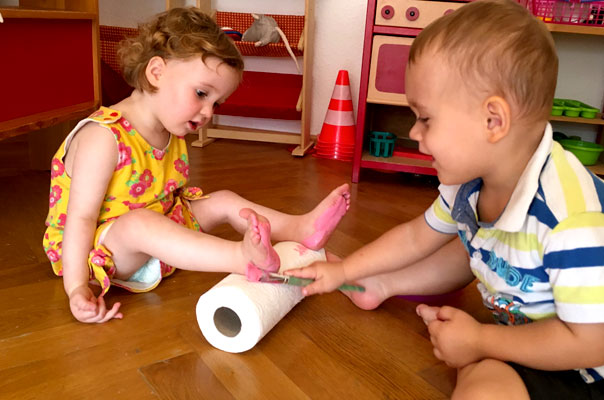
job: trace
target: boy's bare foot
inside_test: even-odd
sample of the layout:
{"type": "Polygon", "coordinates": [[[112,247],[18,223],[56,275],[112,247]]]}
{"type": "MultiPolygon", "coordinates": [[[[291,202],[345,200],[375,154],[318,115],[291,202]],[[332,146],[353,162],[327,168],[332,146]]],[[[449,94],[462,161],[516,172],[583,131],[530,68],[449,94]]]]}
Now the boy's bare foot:
{"type": "Polygon", "coordinates": [[[365,292],[351,291],[342,291],[356,306],[364,310],[372,310],[378,307],[382,302],[388,298],[379,280],[373,279],[376,277],[371,277],[356,281],[353,284],[362,286],[365,288],[365,292]]]}
{"type": "Polygon", "coordinates": [[[244,234],[243,245],[243,253],[246,258],[257,267],[270,272],[275,272],[279,270],[280,264],[280,260],[278,255],[272,246],[270,239],[270,224],[267,219],[248,208],[240,210],[239,215],[248,221],[248,228],[244,234]]]}
{"type": "MultiPolygon", "coordinates": [[[[386,293],[385,289],[380,280],[379,275],[377,276],[365,278],[354,282],[355,285],[359,285],[365,288],[365,292],[349,291],[340,291],[345,295],[358,307],[364,310],[372,310],[378,307],[388,296],[386,293]]],[[[326,254],[326,258],[328,262],[342,261],[340,257],[327,251],[326,254]]]]}
{"type": "Polygon", "coordinates": [[[341,219],[350,207],[350,192],[348,184],[344,184],[333,190],[325,199],[323,199],[315,209],[305,216],[305,220],[311,222],[306,226],[302,227],[304,232],[302,244],[312,250],[317,250],[323,247],[341,219]]]}
{"type": "Polygon", "coordinates": [[[441,307],[429,306],[425,304],[421,304],[416,307],[416,313],[422,318],[423,322],[427,325],[434,320],[438,319],[438,312],[441,307]]]}

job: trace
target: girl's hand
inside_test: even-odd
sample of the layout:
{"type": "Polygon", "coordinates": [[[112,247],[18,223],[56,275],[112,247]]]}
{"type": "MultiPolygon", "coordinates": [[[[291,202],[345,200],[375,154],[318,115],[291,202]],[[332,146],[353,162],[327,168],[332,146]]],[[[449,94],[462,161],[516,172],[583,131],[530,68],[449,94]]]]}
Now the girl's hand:
{"type": "Polygon", "coordinates": [[[345,283],[346,280],[342,263],[340,262],[315,262],[308,267],[291,269],[284,272],[285,274],[303,278],[308,278],[316,280],[302,289],[302,293],[306,296],[334,291],[341,285],[345,283]]]}
{"type": "Polygon", "coordinates": [[[445,362],[448,366],[459,368],[480,360],[484,357],[480,349],[481,333],[481,324],[468,314],[462,310],[447,306],[439,307],[429,307],[425,305],[418,305],[417,312],[427,325],[431,341],[434,346],[434,353],[437,358],[445,362]]]}
{"type": "Polygon", "coordinates": [[[86,285],[77,287],[69,294],[69,300],[71,312],[78,321],[88,323],[102,323],[114,318],[123,319],[123,314],[118,312],[118,311],[122,303],[116,302],[110,310],[107,309],[103,296],[96,297],[90,288],[86,285]]]}

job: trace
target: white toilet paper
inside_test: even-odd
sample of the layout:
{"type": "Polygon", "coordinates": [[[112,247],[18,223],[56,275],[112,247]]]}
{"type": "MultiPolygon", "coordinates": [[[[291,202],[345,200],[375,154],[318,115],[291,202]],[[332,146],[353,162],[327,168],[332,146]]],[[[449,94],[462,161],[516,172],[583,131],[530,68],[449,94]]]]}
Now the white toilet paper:
{"type": "MultiPolygon", "coordinates": [[[[250,349],[257,343],[303,298],[300,287],[280,284],[249,282],[244,275],[231,274],[201,296],[196,307],[197,320],[202,333],[208,342],[215,347],[224,351],[235,353],[246,351],[250,349]]],[[[316,251],[311,250],[298,243],[292,242],[281,242],[274,246],[281,260],[281,272],[288,269],[306,266],[315,261],[325,260],[325,253],[323,249],[316,251]]]]}

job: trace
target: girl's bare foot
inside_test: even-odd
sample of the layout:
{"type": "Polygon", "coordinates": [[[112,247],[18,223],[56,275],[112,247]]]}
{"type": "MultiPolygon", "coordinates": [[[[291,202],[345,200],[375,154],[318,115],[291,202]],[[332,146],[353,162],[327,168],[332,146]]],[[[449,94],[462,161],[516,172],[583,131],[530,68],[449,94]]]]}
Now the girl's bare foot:
{"type": "Polygon", "coordinates": [[[267,272],[259,268],[253,264],[254,263],[249,262],[246,267],[245,274],[248,281],[253,282],[259,282],[262,278],[267,272]]]}
{"type": "Polygon", "coordinates": [[[278,255],[272,246],[270,239],[270,224],[266,218],[257,214],[251,209],[245,208],[240,211],[239,215],[248,221],[248,228],[244,234],[243,245],[243,256],[258,268],[271,272],[278,271],[280,266],[280,260],[278,255]]]}
{"type": "Polygon", "coordinates": [[[331,192],[315,209],[305,216],[304,221],[309,221],[309,223],[302,227],[304,240],[303,239],[302,244],[310,249],[315,250],[321,249],[325,244],[336,227],[349,208],[350,204],[350,192],[348,184],[343,184],[331,192]]]}

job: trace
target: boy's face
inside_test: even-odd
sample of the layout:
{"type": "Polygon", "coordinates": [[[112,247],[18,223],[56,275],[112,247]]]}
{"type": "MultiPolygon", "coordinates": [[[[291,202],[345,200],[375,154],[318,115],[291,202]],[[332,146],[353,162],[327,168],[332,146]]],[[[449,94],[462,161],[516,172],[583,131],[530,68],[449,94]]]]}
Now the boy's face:
{"type": "Polygon", "coordinates": [[[203,62],[199,56],[186,60],[171,59],[166,61],[162,74],[157,86],[159,90],[155,93],[156,99],[156,115],[167,131],[179,137],[195,131],[210,121],[217,106],[222,103],[232,94],[239,84],[239,73],[216,57],[209,57],[203,62]]]}
{"type": "Polygon", "coordinates": [[[482,175],[486,153],[486,138],[480,103],[477,96],[471,96],[468,92],[467,85],[460,81],[459,75],[453,73],[443,59],[430,52],[425,52],[411,65],[407,67],[406,80],[406,94],[411,108],[418,118],[410,132],[410,138],[417,141],[421,152],[433,156],[434,160],[432,165],[437,171],[439,179],[443,184],[462,184],[482,175]]]}

